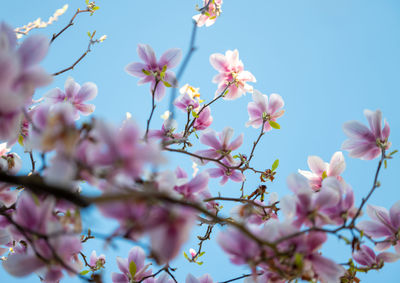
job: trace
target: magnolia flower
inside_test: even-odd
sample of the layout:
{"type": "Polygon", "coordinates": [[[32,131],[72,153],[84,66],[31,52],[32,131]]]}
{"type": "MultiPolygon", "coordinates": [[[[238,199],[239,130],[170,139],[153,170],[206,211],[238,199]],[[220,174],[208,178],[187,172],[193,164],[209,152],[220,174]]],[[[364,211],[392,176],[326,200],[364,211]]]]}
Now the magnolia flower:
{"type": "Polygon", "coordinates": [[[386,150],[390,148],[391,144],[388,140],[390,132],[390,127],[386,120],[384,122],[384,127],[382,130],[382,114],[380,110],[376,110],[375,112],[365,109],[364,114],[369,122],[370,129],[364,125],[357,121],[351,121],[344,123],[343,128],[344,132],[350,138],[342,144],[342,149],[348,150],[351,157],[358,158],[365,160],[370,160],[376,158],[381,154],[382,150],[386,150]]]}
{"type": "Polygon", "coordinates": [[[367,213],[372,220],[363,220],[357,224],[357,228],[364,231],[364,233],[373,238],[378,238],[385,237],[385,241],[377,244],[376,247],[379,250],[384,250],[388,249],[392,245],[394,245],[396,251],[400,254],[400,244],[398,241],[398,234],[400,230],[400,201],[398,201],[390,208],[389,212],[386,208],[378,206],[367,205],[367,213]]]}
{"type": "Polygon", "coordinates": [[[23,111],[32,101],[32,96],[36,88],[42,86],[49,84],[52,80],[52,76],[46,73],[38,64],[46,56],[49,45],[46,37],[38,35],[31,36],[26,39],[17,47],[17,39],[15,33],[9,26],[4,23],[0,23],[0,102],[0,141],[6,141],[13,144],[16,141],[19,134],[19,126],[23,117],[23,111]]]}
{"type": "Polygon", "coordinates": [[[177,181],[178,185],[174,186],[174,190],[181,194],[187,199],[194,199],[196,194],[207,188],[209,176],[206,172],[202,172],[198,174],[192,179],[189,181],[187,180],[188,176],[187,176],[186,172],[179,167],[177,167],[176,171],[177,181]]]}
{"type": "Polygon", "coordinates": [[[358,251],[354,252],[352,256],[356,262],[364,266],[371,267],[377,267],[382,266],[384,262],[393,262],[397,261],[400,257],[400,255],[387,252],[383,252],[377,255],[375,253],[371,248],[365,245],[362,245],[358,251]]]}
{"type": "Polygon", "coordinates": [[[202,276],[198,278],[194,277],[193,275],[189,273],[186,278],[186,279],[185,283],[212,283],[214,282],[210,275],[209,274],[205,274],[202,276]]]}
{"type": "Polygon", "coordinates": [[[204,130],[209,127],[212,123],[213,121],[213,117],[211,116],[211,112],[210,107],[205,107],[200,113],[196,119],[193,126],[196,130],[204,130]]]}
{"type": "Polygon", "coordinates": [[[196,22],[198,27],[200,27],[204,25],[208,27],[214,24],[216,20],[216,18],[220,16],[221,12],[222,12],[221,7],[223,1],[221,0],[203,0],[203,8],[200,10],[202,14],[198,14],[192,17],[192,19],[196,22]]]}
{"type": "Polygon", "coordinates": [[[139,56],[145,63],[136,62],[130,63],[125,67],[125,71],[130,75],[141,78],[138,85],[151,82],[150,91],[154,92],[155,100],[160,101],[165,94],[165,87],[176,87],[177,83],[174,72],[168,70],[177,66],[181,59],[182,55],[181,50],[176,48],[170,49],[165,52],[157,62],[154,50],[148,44],[139,44],[137,50],[139,56]]]}
{"type": "Polygon", "coordinates": [[[248,71],[244,71],[244,67],[242,62],[239,58],[239,54],[238,50],[233,50],[235,51],[227,50],[225,55],[217,53],[210,55],[210,61],[211,65],[220,73],[213,78],[213,82],[218,84],[218,88],[215,95],[219,96],[227,87],[228,93],[224,95],[224,99],[232,100],[238,98],[243,94],[247,92],[253,92],[253,87],[247,84],[247,82],[256,82],[255,77],[248,71]]]}
{"type": "Polygon", "coordinates": [[[195,88],[187,84],[185,85],[179,90],[180,94],[180,96],[175,99],[174,105],[185,112],[187,112],[198,108],[199,106],[199,99],[200,95],[198,91],[199,89],[200,88],[195,88]]]}
{"type": "Polygon", "coordinates": [[[75,82],[73,78],[69,77],[66,81],[64,86],[65,92],[58,88],[56,88],[48,92],[45,96],[45,102],[52,104],[63,102],[68,102],[72,104],[74,108],[75,119],[79,119],[79,112],[86,116],[90,114],[95,110],[95,106],[91,104],[85,104],[84,102],[94,99],[97,95],[97,87],[94,83],[88,82],[81,86],[75,82]]]}
{"type": "MultiPolygon", "coordinates": [[[[226,127],[222,132],[218,133],[211,129],[206,130],[200,137],[200,142],[211,147],[211,149],[203,150],[196,151],[195,154],[204,157],[216,159],[223,158],[227,160],[231,165],[235,164],[235,161],[231,155],[231,151],[235,150],[241,146],[243,142],[243,134],[239,135],[236,139],[231,142],[229,141],[233,135],[234,130],[230,127],[226,127]]],[[[200,164],[205,164],[209,161],[205,160],[200,160],[200,164]]],[[[196,160],[198,163],[199,161],[197,158],[196,160]]]]}
{"type": "Polygon", "coordinates": [[[311,186],[312,186],[313,190],[317,191],[321,188],[322,182],[326,177],[331,177],[331,176],[335,177],[339,180],[343,180],[340,174],[342,174],[345,169],[346,165],[342,152],[335,152],[333,155],[329,164],[323,161],[320,157],[316,156],[309,156],[307,161],[309,167],[312,171],[307,171],[298,169],[298,172],[309,180],[311,186]]]}
{"type": "MultiPolygon", "coordinates": [[[[146,255],[143,249],[139,247],[133,247],[129,252],[128,259],[117,257],[117,263],[119,270],[123,273],[118,273],[112,272],[112,281],[115,283],[122,283],[137,282],[142,280],[143,278],[152,274],[152,270],[147,268],[152,264],[145,264],[146,255]]],[[[146,279],[142,282],[153,282],[146,279]]]]}
{"type": "Polygon", "coordinates": [[[90,257],[89,264],[91,267],[91,268],[96,270],[102,268],[104,265],[106,261],[104,253],[99,256],[97,256],[97,254],[95,250],[93,250],[90,257]]]}
{"type": "MultiPolygon", "coordinates": [[[[222,177],[221,181],[219,183],[220,185],[224,185],[229,179],[235,182],[243,182],[245,179],[244,175],[240,171],[228,168],[222,165],[223,164],[216,163],[216,164],[218,168],[211,168],[207,169],[207,171],[211,178],[217,178],[222,177]]],[[[227,161],[224,160],[221,162],[228,166],[233,166],[227,162],[227,161]]]]}
{"type": "Polygon", "coordinates": [[[279,110],[284,106],[284,102],[281,96],[277,94],[271,94],[268,102],[268,97],[257,90],[254,90],[252,97],[254,102],[249,102],[248,107],[249,120],[246,124],[247,127],[251,125],[252,127],[257,128],[261,126],[264,122],[264,131],[268,131],[271,130],[271,126],[268,121],[275,121],[284,114],[284,110],[279,110]]]}

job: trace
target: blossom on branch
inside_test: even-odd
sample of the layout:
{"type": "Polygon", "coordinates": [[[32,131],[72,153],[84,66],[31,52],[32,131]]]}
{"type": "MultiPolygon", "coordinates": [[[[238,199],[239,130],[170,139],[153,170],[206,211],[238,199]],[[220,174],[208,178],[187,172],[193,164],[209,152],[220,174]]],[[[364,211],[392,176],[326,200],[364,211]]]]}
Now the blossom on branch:
{"type": "Polygon", "coordinates": [[[397,261],[400,257],[400,255],[387,252],[383,252],[377,255],[375,253],[371,248],[365,245],[362,245],[359,250],[355,251],[352,256],[356,262],[364,266],[372,268],[377,268],[382,267],[384,262],[393,262],[397,261]]]}
{"type": "Polygon", "coordinates": [[[369,128],[357,121],[350,121],[343,124],[344,133],[350,138],[342,144],[342,149],[349,151],[350,157],[359,158],[365,160],[370,160],[376,158],[381,154],[382,150],[386,150],[390,148],[391,144],[388,140],[390,133],[390,127],[386,120],[384,122],[384,127],[382,130],[382,114],[380,110],[372,111],[367,109],[363,111],[368,121],[370,128],[369,128]]]}
{"type": "Polygon", "coordinates": [[[66,81],[64,86],[65,92],[58,88],[56,88],[48,92],[45,96],[45,102],[52,104],[67,102],[73,105],[75,115],[75,119],[79,119],[79,112],[86,116],[90,114],[95,110],[95,106],[91,104],[85,104],[84,102],[94,99],[97,95],[97,87],[94,83],[88,82],[81,86],[75,82],[73,78],[69,77],[66,81]]]}
{"type": "Polygon", "coordinates": [[[223,1],[221,0],[203,0],[203,4],[204,6],[200,10],[201,13],[194,16],[192,18],[197,24],[198,28],[204,25],[208,27],[214,24],[216,20],[217,17],[219,17],[222,11],[221,8],[223,1]]]}
{"type": "Polygon", "coordinates": [[[339,152],[334,153],[329,164],[323,161],[320,157],[316,156],[309,156],[307,162],[309,167],[311,171],[307,171],[298,169],[298,172],[309,180],[311,186],[312,186],[313,190],[318,191],[322,185],[322,181],[326,178],[331,176],[336,177],[340,182],[342,179],[341,175],[345,169],[346,165],[343,154],[339,152]]]}
{"type": "Polygon", "coordinates": [[[249,103],[247,108],[249,116],[249,121],[245,123],[247,127],[251,126],[254,128],[259,128],[264,122],[264,131],[271,131],[271,126],[269,121],[276,122],[276,120],[284,114],[284,110],[279,110],[284,106],[284,102],[281,96],[277,94],[271,94],[269,98],[257,90],[254,90],[252,97],[253,101],[249,103]]]}
{"type": "Polygon", "coordinates": [[[239,53],[236,49],[233,51],[230,50],[226,51],[225,55],[218,53],[212,54],[210,57],[210,64],[220,73],[214,77],[213,82],[218,84],[218,88],[215,94],[216,97],[221,94],[226,88],[228,92],[225,94],[223,94],[224,99],[231,100],[238,98],[244,94],[248,92],[253,92],[253,87],[246,83],[249,82],[256,82],[255,78],[249,71],[245,71],[243,63],[239,58],[239,53]]]}
{"type": "Polygon", "coordinates": [[[170,49],[163,54],[157,62],[155,53],[151,46],[146,44],[138,44],[137,53],[144,63],[136,62],[130,63],[125,67],[125,71],[130,75],[141,78],[138,83],[139,85],[147,83],[151,83],[150,92],[154,93],[154,97],[158,102],[165,96],[165,87],[177,87],[177,83],[174,72],[168,70],[177,66],[181,60],[182,54],[181,50],[176,48],[170,49]]]}

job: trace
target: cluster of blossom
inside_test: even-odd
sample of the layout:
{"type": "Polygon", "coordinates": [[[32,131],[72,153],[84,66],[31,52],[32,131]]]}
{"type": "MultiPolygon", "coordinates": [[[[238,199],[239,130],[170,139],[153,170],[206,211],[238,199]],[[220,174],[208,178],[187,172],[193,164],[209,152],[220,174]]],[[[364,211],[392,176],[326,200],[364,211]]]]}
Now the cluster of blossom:
{"type": "MultiPolygon", "coordinates": [[[[33,152],[51,155],[42,170],[33,169],[29,176],[43,182],[68,188],[78,197],[81,192],[80,184],[83,180],[100,191],[98,208],[102,215],[117,221],[119,225],[112,236],[121,236],[136,241],[145,235],[149,237],[152,256],[158,264],[166,264],[160,277],[145,261],[147,253],[139,247],[131,248],[127,259],[117,257],[117,264],[121,273],[112,273],[112,282],[174,282],[167,263],[177,257],[200,213],[211,222],[217,218],[220,210],[208,187],[209,178],[221,178],[220,185],[232,181],[245,184],[247,169],[259,174],[261,182],[272,181],[276,166],[264,171],[253,169],[250,164],[256,146],[262,135],[273,129],[280,129],[277,121],[284,113],[284,101],[279,94],[264,95],[247,83],[257,81],[251,72],[245,70],[237,50],[210,55],[210,63],[219,73],[211,80],[218,85],[212,102],[204,104],[198,89],[187,84],[182,87],[173,105],[187,114],[187,123],[180,132],[177,122],[166,118],[161,130],[149,129],[155,103],[162,100],[168,87],[178,87],[175,74],[170,70],[178,65],[182,56],[179,49],[169,49],[157,60],[154,51],[148,44],[138,44],[137,53],[143,63],[133,62],[126,66],[126,73],[140,78],[139,84],[149,83],[153,106],[146,133],[129,117],[118,126],[93,118],[89,122],[79,123],[80,115],[90,115],[95,106],[85,103],[97,97],[97,86],[90,82],[80,85],[71,78],[66,79],[64,90],[54,88],[38,101],[32,100],[35,90],[50,83],[52,78],[38,64],[47,53],[48,40],[40,36],[32,36],[24,40],[17,49],[16,33],[3,23],[0,29],[0,142],[0,173],[15,177],[21,167],[22,159],[9,148],[18,141],[30,155],[34,167],[33,152]],[[262,130],[249,156],[238,152],[243,143],[243,133],[232,139],[235,131],[228,126],[219,133],[212,129],[211,104],[220,99],[231,100],[239,98],[246,93],[252,93],[252,101],[247,104],[249,119],[245,124],[262,130]],[[213,165],[189,178],[187,172],[180,167],[146,174],[148,170],[166,162],[163,150],[185,154],[200,166],[213,165]],[[192,146],[189,138],[201,131],[199,142],[209,148],[191,152],[186,149],[192,146]]],[[[253,274],[245,281],[258,282],[287,282],[297,278],[325,282],[339,282],[351,272],[321,254],[321,248],[327,239],[327,233],[337,234],[344,229],[355,231],[373,241],[380,253],[376,255],[372,249],[359,241],[353,244],[353,259],[366,270],[382,268],[384,262],[393,262],[400,258],[399,230],[400,226],[400,202],[395,203],[389,211],[382,207],[367,205],[367,213],[372,219],[355,223],[362,209],[354,206],[354,191],[341,176],[346,166],[343,154],[336,151],[329,164],[315,155],[308,158],[309,171],[302,170],[288,177],[288,187],[294,194],[279,199],[276,193],[271,193],[268,201],[264,201],[265,184],[248,196],[236,200],[242,204],[231,210],[234,225],[218,234],[218,242],[234,264],[249,266],[253,274]],[[283,217],[278,217],[278,202],[283,213],[283,217]],[[396,253],[386,252],[393,245],[396,253]],[[328,225],[338,228],[329,231],[328,225]]],[[[3,265],[6,271],[15,276],[25,276],[35,271],[44,282],[58,282],[66,271],[70,275],[94,273],[105,267],[105,257],[93,251],[88,262],[82,252],[83,243],[91,237],[80,236],[82,229],[79,206],[47,194],[32,193],[27,186],[16,187],[0,182],[0,255],[6,255],[3,265]]],[[[382,129],[382,112],[365,110],[370,129],[357,121],[345,122],[343,129],[349,138],[342,146],[353,157],[370,160],[382,155],[381,163],[386,157],[386,151],[391,145],[388,139],[391,129],[386,121],[382,129]]],[[[220,13],[222,1],[205,1],[200,15],[194,17],[198,26],[213,24],[220,13]]],[[[207,273],[198,279],[189,273],[186,278],[187,283],[209,283],[214,281],[207,273]]],[[[192,258],[199,254],[191,251],[192,258]]]]}

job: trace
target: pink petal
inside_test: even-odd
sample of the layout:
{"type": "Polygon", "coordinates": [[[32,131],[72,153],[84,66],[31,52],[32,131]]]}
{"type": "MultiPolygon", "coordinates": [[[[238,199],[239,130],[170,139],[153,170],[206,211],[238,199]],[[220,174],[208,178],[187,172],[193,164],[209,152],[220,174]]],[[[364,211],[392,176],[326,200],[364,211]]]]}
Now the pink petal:
{"type": "Polygon", "coordinates": [[[138,44],[137,51],[138,54],[141,59],[148,65],[154,67],[158,64],[157,63],[156,57],[154,51],[150,45],[146,44],[138,44]]]}
{"type": "Polygon", "coordinates": [[[384,127],[382,131],[382,137],[385,141],[386,138],[387,140],[390,134],[390,128],[388,123],[385,119],[384,126],[384,127]]]}
{"type": "Polygon", "coordinates": [[[44,262],[43,262],[34,255],[16,254],[11,254],[5,262],[3,262],[3,268],[10,274],[17,277],[22,277],[28,275],[33,272],[34,272],[43,267],[44,267],[44,262]]]}
{"type": "Polygon", "coordinates": [[[281,96],[277,94],[271,94],[269,98],[268,109],[268,113],[271,114],[275,113],[278,109],[283,108],[284,104],[284,102],[281,96]]]}
{"type": "Polygon", "coordinates": [[[389,236],[393,234],[386,226],[380,223],[373,221],[361,221],[361,222],[357,224],[357,228],[364,231],[365,233],[366,234],[372,237],[377,238],[383,237],[385,236],[389,236]]]}
{"type": "Polygon", "coordinates": [[[235,182],[241,182],[245,180],[244,175],[240,172],[236,170],[234,170],[231,174],[230,179],[235,182]]]}
{"type": "Polygon", "coordinates": [[[43,60],[47,53],[49,45],[49,40],[45,36],[41,35],[34,35],[25,39],[18,50],[19,55],[20,55],[23,66],[26,67],[34,65],[38,63],[43,60]]]}
{"type": "Polygon", "coordinates": [[[129,279],[126,275],[118,273],[114,273],[113,271],[112,276],[112,282],[115,283],[129,283],[129,279]]]}
{"type": "Polygon", "coordinates": [[[136,247],[131,248],[131,249],[129,252],[128,258],[128,262],[134,262],[136,265],[137,271],[141,270],[143,268],[146,257],[146,255],[143,249],[140,247],[134,246],[136,247]]]}
{"type": "Polygon", "coordinates": [[[211,178],[217,178],[225,175],[225,171],[223,169],[219,168],[209,168],[208,170],[207,168],[207,172],[211,178]]]}
{"type": "Polygon", "coordinates": [[[375,137],[376,138],[380,138],[381,136],[381,132],[382,114],[380,110],[373,111],[366,109],[365,111],[364,109],[364,114],[366,117],[369,123],[371,130],[375,137]]]}
{"type": "Polygon", "coordinates": [[[221,149],[221,147],[222,147],[220,142],[217,138],[216,136],[217,134],[214,130],[210,129],[204,131],[200,137],[200,142],[204,144],[214,148],[215,149],[221,149]]]}
{"type": "Polygon", "coordinates": [[[168,69],[176,67],[179,63],[182,57],[182,53],[181,49],[177,48],[173,48],[166,51],[161,57],[158,64],[161,69],[166,64],[168,69]]]}
{"type": "Polygon", "coordinates": [[[400,257],[400,255],[388,252],[381,252],[377,257],[378,260],[383,260],[385,262],[396,262],[400,257]]]}
{"type": "Polygon", "coordinates": [[[233,150],[231,151],[235,150],[241,146],[243,142],[243,137],[244,137],[243,133],[241,134],[234,140],[229,144],[228,149],[233,150]]]}
{"type": "Polygon", "coordinates": [[[316,156],[309,156],[308,159],[308,165],[312,172],[316,173],[318,175],[322,175],[324,171],[328,170],[327,169],[327,165],[320,157],[316,156]]]}
{"type": "Polygon", "coordinates": [[[340,277],[345,274],[345,269],[331,260],[319,255],[314,255],[312,261],[313,267],[319,278],[323,280],[325,282],[340,282],[340,277]]]}
{"type": "Polygon", "coordinates": [[[185,283],[200,283],[200,281],[195,277],[191,274],[189,273],[186,278],[185,283]]]}
{"type": "Polygon", "coordinates": [[[77,102],[81,102],[90,100],[94,99],[97,95],[98,90],[97,85],[91,82],[86,82],[88,83],[83,84],[80,89],[75,98],[76,103],[77,102]]]}
{"type": "Polygon", "coordinates": [[[78,93],[80,89],[80,85],[74,81],[75,80],[71,77],[68,77],[66,81],[64,86],[65,92],[66,95],[68,99],[74,98],[77,93],[78,93]]]}
{"type": "Polygon", "coordinates": [[[232,138],[234,132],[233,128],[229,127],[225,127],[223,131],[219,133],[218,134],[219,140],[221,141],[223,150],[224,149],[227,149],[228,147],[229,140],[232,138]]]}
{"type": "Polygon", "coordinates": [[[53,103],[63,102],[65,100],[66,96],[62,90],[58,88],[56,88],[49,91],[49,92],[45,94],[45,97],[46,101],[53,103]]]}
{"type": "Polygon", "coordinates": [[[370,140],[376,141],[374,136],[368,128],[364,125],[357,121],[350,121],[343,124],[343,130],[346,135],[350,138],[354,138],[370,140]]]}
{"type": "MultiPolygon", "coordinates": [[[[263,112],[267,112],[268,98],[268,97],[257,90],[254,90],[253,95],[252,93],[252,98],[254,102],[257,106],[258,110],[261,114],[261,116],[263,112]]],[[[251,103],[249,103],[248,108],[250,104],[251,103]]],[[[259,116],[258,114],[257,116],[259,116]]],[[[249,108],[248,109],[249,111],[249,108]]]]}
{"type": "Polygon", "coordinates": [[[95,108],[95,105],[89,104],[75,104],[75,107],[80,111],[81,111],[82,114],[86,116],[94,112],[95,108]]]}
{"type": "Polygon", "coordinates": [[[223,54],[215,53],[210,56],[210,63],[214,68],[220,72],[226,72],[230,70],[228,70],[229,64],[226,58],[223,54]]]}
{"type": "Polygon", "coordinates": [[[147,70],[148,66],[144,64],[139,62],[134,62],[129,64],[125,67],[125,71],[129,74],[136,77],[150,77],[143,73],[143,70],[147,70]]]}
{"type": "MultiPolygon", "coordinates": [[[[157,85],[157,86],[154,93],[155,100],[158,102],[161,101],[165,94],[165,87],[163,83],[161,82],[160,81],[157,85]]],[[[154,80],[151,84],[150,88],[150,92],[153,93],[155,86],[155,82],[154,80]]]]}
{"type": "Polygon", "coordinates": [[[399,229],[400,227],[400,201],[398,201],[389,209],[390,220],[395,229],[399,229]]]}
{"type": "Polygon", "coordinates": [[[327,175],[330,176],[338,176],[345,170],[346,164],[342,152],[336,152],[332,157],[330,163],[328,167],[327,175]]]}
{"type": "Polygon", "coordinates": [[[208,174],[204,172],[200,172],[202,173],[196,175],[189,183],[189,189],[191,193],[195,193],[200,191],[206,188],[208,184],[208,174]]]}

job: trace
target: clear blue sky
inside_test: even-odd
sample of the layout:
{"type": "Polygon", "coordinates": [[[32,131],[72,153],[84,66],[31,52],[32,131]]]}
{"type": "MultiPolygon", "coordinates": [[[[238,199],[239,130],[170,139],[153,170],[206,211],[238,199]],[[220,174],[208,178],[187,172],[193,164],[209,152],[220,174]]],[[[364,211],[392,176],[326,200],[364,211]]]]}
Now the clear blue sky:
{"type": "MultiPolygon", "coordinates": [[[[223,6],[223,14],[212,27],[199,29],[197,44],[198,48],[181,82],[199,87],[203,98],[211,100],[217,86],[210,81],[216,72],[210,65],[208,59],[211,54],[237,48],[247,70],[251,71],[257,79],[255,88],[266,94],[274,92],[281,94],[285,101],[285,115],[280,120],[281,130],[266,134],[257,150],[254,166],[261,168],[270,166],[276,158],[281,159],[277,179],[268,189],[282,196],[287,194],[286,177],[300,168],[307,169],[307,155],[318,155],[328,161],[333,153],[338,150],[345,139],[341,126],[347,120],[359,120],[364,122],[363,109],[381,109],[392,129],[391,140],[393,149],[399,149],[400,139],[399,99],[400,55],[400,2],[396,0],[350,0],[320,1],[226,0],[223,6]]],[[[99,94],[94,101],[97,107],[94,115],[117,122],[121,121],[128,110],[143,127],[150,109],[151,101],[147,86],[136,87],[137,80],[124,73],[125,64],[139,60],[135,50],[138,43],[147,43],[153,46],[158,56],[168,48],[179,47],[186,51],[192,26],[190,17],[196,13],[193,7],[201,1],[178,0],[170,1],[153,0],[141,1],[104,1],[96,1],[100,8],[93,16],[79,15],[74,26],[53,44],[43,65],[50,72],[61,70],[78,58],[87,46],[87,31],[97,30],[98,35],[105,34],[109,37],[103,44],[94,47],[92,52],[74,70],[57,77],[51,87],[37,91],[36,99],[53,87],[63,87],[66,78],[72,75],[80,84],[90,80],[98,84],[99,94]]],[[[50,36],[65,26],[77,8],[84,8],[84,0],[22,0],[0,2],[0,18],[16,28],[39,17],[46,19],[57,9],[68,3],[70,7],[57,23],[44,30],[36,31],[50,36]]],[[[231,265],[222,251],[215,243],[207,242],[205,246],[204,264],[200,266],[189,263],[181,256],[170,265],[178,268],[176,275],[181,283],[188,272],[198,275],[209,272],[216,281],[226,280],[246,272],[244,268],[231,265]]],[[[245,142],[240,151],[247,154],[259,131],[243,126],[248,118],[246,107],[252,96],[248,95],[235,101],[218,103],[212,109],[214,120],[212,127],[218,132],[228,125],[235,128],[236,134],[245,133],[245,142]]],[[[371,186],[377,160],[368,162],[352,159],[345,153],[347,167],[343,177],[354,189],[358,205],[371,186]]],[[[380,179],[382,185],[370,200],[372,204],[389,207],[400,198],[398,176],[400,168],[400,155],[396,157],[382,173],[380,179]]],[[[397,282],[400,262],[389,264],[381,271],[362,276],[363,282],[397,282]]],[[[110,272],[117,271],[115,255],[126,257],[131,244],[118,241],[118,250],[108,249],[105,282],[110,282],[110,272]]],[[[325,251],[344,263],[350,254],[350,248],[340,244],[332,238],[325,251]]],[[[220,189],[213,181],[209,189],[214,195],[219,191],[224,195],[239,196],[239,185],[229,182],[220,189]]],[[[37,277],[33,276],[19,280],[11,278],[0,268],[1,282],[37,282],[37,277]]],[[[168,108],[168,100],[164,99],[158,107],[152,125],[161,125],[160,115],[168,108]]],[[[110,231],[116,224],[101,220],[95,222],[94,231],[110,231]]],[[[101,240],[95,240],[87,246],[88,251],[102,246],[101,240]]],[[[86,220],[100,216],[93,210],[84,214],[86,220]]],[[[249,185],[257,187],[257,178],[248,174],[249,185]]],[[[185,246],[186,251],[197,244],[193,241],[185,246]]],[[[171,167],[180,160],[172,158],[171,167]]],[[[64,282],[77,282],[75,277],[64,282]]],[[[191,172],[189,161],[186,170],[191,172]]],[[[224,214],[229,214],[228,204],[224,214]]]]}

